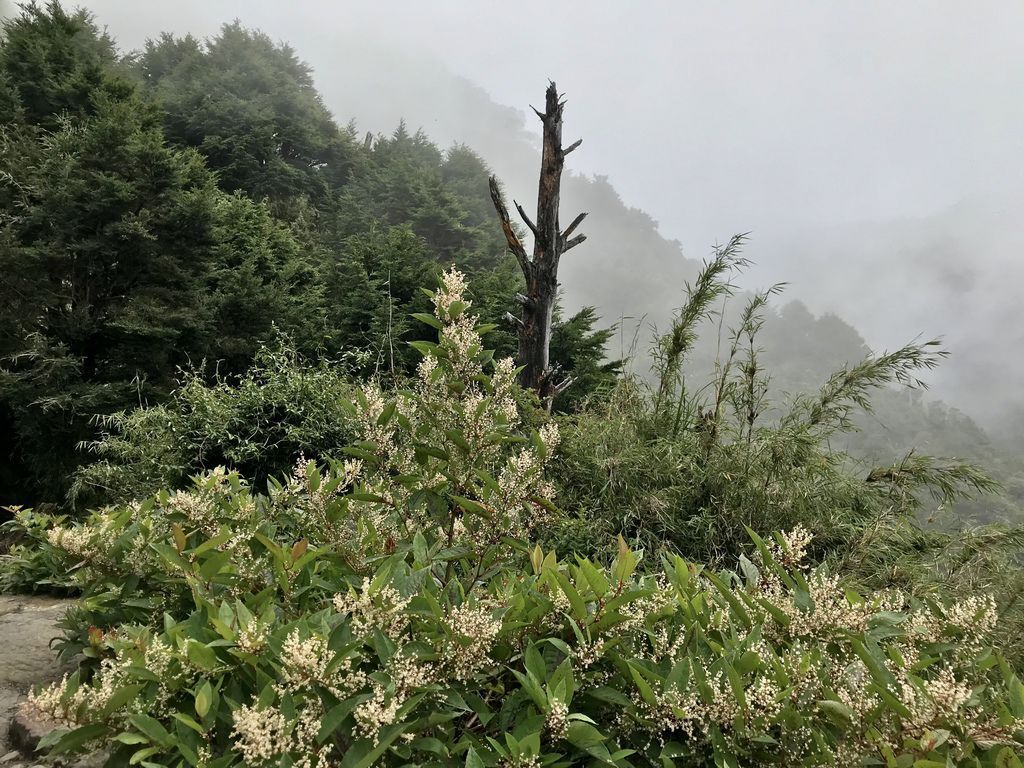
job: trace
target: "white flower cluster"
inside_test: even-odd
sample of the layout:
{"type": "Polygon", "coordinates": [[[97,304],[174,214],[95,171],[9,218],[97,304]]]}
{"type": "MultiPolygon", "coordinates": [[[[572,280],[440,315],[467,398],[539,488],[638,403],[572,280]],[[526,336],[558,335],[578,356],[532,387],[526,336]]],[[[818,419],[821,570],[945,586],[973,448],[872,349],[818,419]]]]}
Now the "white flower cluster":
{"type": "MultiPolygon", "coordinates": [[[[36,717],[55,722],[66,727],[75,727],[90,723],[103,712],[112,698],[119,690],[135,681],[136,668],[146,669],[157,682],[154,699],[146,704],[147,712],[160,714],[164,712],[171,693],[172,676],[170,670],[174,657],[172,648],[160,638],[141,636],[135,641],[144,647],[140,658],[137,651],[138,645],[126,646],[117,650],[114,656],[102,659],[99,671],[91,683],[77,686],[73,691],[69,689],[69,680],[66,674],[61,681],[30,693],[23,706],[36,717]]],[[[129,714],[142,711],[143,702],[142,698],[126,705],[119,716],[123,718],[129,714]]]]}
{"type": "Polygon", "coordinates": [[[372,697],[358,705],[353,712],[357,731],[360,736],[371,739],[377,744],[381,729],[395,722],[400,707],[403,702],[396,696],[390,695],[385,687],[381,685],[375,685],[372,697]]]}
{"type": "Polygon", "coordinates": [[[666,734],[683,734],[690,740],[703,732],[703,706],[694,691],[682,691],[677,687],[670,687],[663,691],[654,691],[655,700],[652,705],[638,696],[634,697],[634,704],[640,717],[646,722],[636,723],[629,723],[620,718],[621,727],[627,730],[643,729],[647,730],[652,742],[656,740],[663,741],[666,734]]]}
{"type": "Polygon", "coordinates": [[[168,512],[181,514],[194,527],[211,537],[217,534],[219,530],[218,514],[219,510],[213,501],[207,494],[178,490],[171,495],[164,506],[168,512]]]}
{"type": "Polygon", "coordinates": [[[559,442],[558,428],[552,422],[539,431],[544,450],[530,446],[509,457],[507,443],[499,438],[522,426],[516,398],[515,365],[511,358],[497,361],[489,377],[484,369],[486,358],[478,354],[483,345],[473,317],[464,310],[471,305],[465,298],[466,282],[463,274],[453,270],[444,273],[441,286],[434,296],[435,316],[441,328],[437,353],[428,352],[420,363],[416,387],[389,397],[376,382],[365,387],[359,399],[360,439],[375,446],[373,466],[360,477],[365,496],[349,500],[351,517],[363,521],[364,549],[384,550],[416,531],[434,531],[450,545],[466,546],[479,553],[508,539],[526,537],[548,518],[545,505],[536,503],[536,497],[549,498],[555,490],[544,478],[545,462],[559,442]],[[476,505],[470,515],[454,504],[447,520],[431,504],[409,503],[416,490],[443,487],[445,492],[466,498],[476,505]],[[393,482],[396,476],[419,478],[416,484],[393,482]],[[424,461],[424,446],[437,449],[424,461]],[[484,482],[482,477],[495,478],[495,482],[484,482]]]}
{"type": "Polygon", "coordinates": [[[248,766],[275,760],[281,753],[282,746],[287,742],[287,722],[282,712],[272,707],[261,709],[252,706],[244,705],[233,712],[234,725],[232,733],[235,749],[241,753],[248,766]]]}
{"type": "MultiPolygon", "coordinates": [[[[841,581],[819,569],[806,574],[810,600],[799,602],[774,569],[764,567],[758,583],[745,587],[751,626],[745,638],[733,604],[721,599],[704,614],[708,630],[720,631],[736,662],[752,653],[759,659],[748,672],[739,672],[744,695],[738,696],[735,676],[691,668],[690,679],[704,677],[711,690],[702,692],[696,685],[656,687],[634,693],[635,717],[624,711],[617,721],[625,734],[649,736],[650,744],[683,737],[697,744],[707,744],[715,732],[740,745],[753,734],[770,734],[795,764],[829,750],[835,764],[853,765],[891,753],[901,754],[911,739],[928,739],[939,733],[953,748],[966,741],[986,745],[1011,743],[1023,722],[1006,723],[983,715],[985,690],[977,685],[976,656],[998,621],[993,598],[979,595],[944,608],[922,609],[900,624],[895,614],[905,609],[905,595],[886,591],[866,600],[846,592],[841,581]],[[849,638],[887,624],[891,626],[881,643],[888,684],[880,681],[856,654],[849,638]],[[834,727],[833,715],[818,702],[832,698],[848,714],[847,725],[835,748],[823,747],[815,717],[834,727]],[[935,642],[960,642],[967,652],[927,659],[935,642]],[[878,689],[883,685],[906,706],[906,713],[888,705],[878,689]],[[788,622],[775,621],[773,612],[756,610],[758,601],[770,602],[784,614],[788,622]],[[803,725],[780,719],[792,708],[802,714],[803,725]]],[[[627,619],[609,631],[617,643],[655,668],[703,662],[687,660],[690,620],[681,616],[669,598],[674,588],[666,588],[619,611],[627,619]]],[[[771,554],[792,573],[802,565],[811,540],[804,529],[788,533],[771,554]]],[[[574,666],[582,671],[593,663],[585,648],[574,654],[574,666]]],[[[718,591],[709,579],[699,580],[700,590],[718,591]]]]}
{"type": "Polygon", "coordinates": [[[273,688],[279,697],[292,696],[304,702],[295,717],[289,720],[277,706],[244,705],[234,712],[233,746],[245,759],[247,764],[266,764],[279,765],[284,754],[293,756],[295,768],[329,768],[332,748],[330,744],[318,747],[316,741],[325,711],[315,692],[318,686],[328,690],[337,698],[343,699],[365,688],[369,682],[366,673],[356,668],[351,657],[332,665],[335,655],[329,648],[326,638],[314,632],[305,638],[296,628],[285,638],[280,655],[280,675],[273,688]]]}
{"type": "Polygon", "coordinates": [[[371,635],[374,629],[378,629],[391,640],[398,640],[406,631],[409,625],[410,617],[406,611],[412,598],[403,598],[395,588],[389,585],[382,586],[374,590],[369,578],[365,578],[360,589],[336,594],[333,599],[333,605],[336,611],[349,617],[351,630],[357,637],[365,639],[371,635]]]}
{"type": "MultiPolygon", "coordinates": [[[[807,581],[811,606],[807,608],[797,604],[796,596],[784,585],[778,575],[764,567],[758,589],[763,597],[775,605],[787,616],[788,623],[784,630],[773,623],[765,629],[771,634],[783,632],[793,638],[826,638],[838,632],[862,632],[867,628],[869,620],[881,611],[901,609],[905,597],[899,592],[882,592],[872,602],[849,599],[839,576],[827,573],[822,569],[815,569],[808,574],[807,581]]],[[[810,534],[803,527],[799,526],[783,536],[784,547],[773,546],[772,557],[789,570],[800,567],[811,539],[810,534]]]]}
{"type": "Polygon", "coordinates": [[[677,592],[674,586],[670,585],[662,573],[647,584],[652,590],[651,594],[636,599],[621,608],[620,613],[627,619],[614,628],[615,634],[628,634],[642,627],[652,619],[661,615],[667,610],[677,605],[677,592]]]}
{"type": "Polygon", "coordinates": [[[606,643],[602,641],[581,644],[573,649],[573,657],[578,668],[585,670],[601,659],[606,649],[606,643]]]}
{"type": "Polygon", "coordinates": [[[254,620],[239,631],[236,640],[237,647],[244,653],[253,654],[257,654],[265,647],[267,638],[267,630],[259,621],[254,620]]]}
{"type": "Polygon", "coordinates": [[[281,650],[281,660],[282,664],[280,680],[281,687],[285,690],[293,692],[326,680],[327,668],[333,656],[329,649],[325,638],[314,634],[304,640],[296,628],[287,636],[281,650]]]}
{"type": "Polygon", "coordinates": [[[737,717],[741,712],[740,704],[733,691],[729,680],[724,671],[720,671],[715,676],[709,676],[708,681],[712,688],[713,693],[712,702],[703,703],[698,711],[705,733],[710,732],[711,726],[731,727],[737,717]]]}
{"type": "Polygon", "coordinates": [[[301,510],[304,518],[304,532],[308,540],[315,546],[331,545],[343,552],[358,551],[360,547],[350,519],[345,516],[331,515],[332,505],[340,495],[352,488],[362,474],[364,462],[357,460],[347,460],[320,474],[316,462],[300,456],[286,486],[274,494],[275,504],[288,506],[293,510],[301,510]]]}
{"type": "Polygon", "coordinates": [[[42,688],[36,691],[30,691],[27,700],[22,706],[29,714],[44,721],[49,721],[64,727],[73,728],[84,723],[79,720],[79,712],[89,701],[88,697],[89,689],[81,686],[72,694],[67,694],[68,678],[66,674],[61,681],[42,688]]]}
{"type": "Polygon", "coordinates": [[[388,457],[394,450],[394,439],[395,427],[393,422],[382,425],[378,422],[388,406],[388,402],[382,390],[377,382],[372,382],[363,388],[362,392],[365,403],[359,414],[360,421],[364,439],[377,445],[380,455],[388,457]]]}
{"type": "Polygon", "coordinates": [[[432,299],[436,310],[439,314],[448,315],[454,302],[463,302],[469,304],[464,298],[468,285],[464,273],[456,269],[452,268],[442,274],[440,287],[434,294],[432,299]]]}
{"type": "Polygon", "coordinates": [[[911,712],[903,721],[904,728],[914,734],[919,736],[940,718],[944,720],[955,719],[963,707],[971,697],[973,687],[956,678],[952,670],[945,668],[934,678],[915,684],[907,680],[902,681],[902,693],[901,698],[911,712]]]}
{"type": "Polygon", "coordinates": [[[281,756],[299,754],[299,759],[291,763],[297,768],[328,768],[332,765],[330,761],[331,745],[318,747],[316,739],[324,712],[319,702],[312,701],[302,708],[294,722],[290,722],[279,709],[272,707],[258,708],[254,706],[243,705],[234,711],[232,737],[234,747],[243,757],[247,766],[266,765],[281,765],[281,756]]]}
{"type": "Polygon", "coordinates": [[[793,568],[800,567],[805,559],[808,547],[812,540],[812,534],[802,525],[798,525],[789,531],[782,534],[783,541],[781,546],[773,541],[770,545],[769,549],[774,559],[786,568],[793,568]]]}
{"type": "Polygon", "coordinates": [[[745,690],[745,698],[749,712],[752,717],[760,717],[771,719],[778,715],[783,707],[783,703],[780,699],[781,692],[777,682],[767,674],[761,674],[756,678],[755,682],[745,690]]]}
{"type": "Polygon", "coordinates": [[[373,694],[371,698],[357,705],[353,712],[359,734],[372,740],[377,743],[381,729],[394,723],[402,706],[413,692],[426,686],[435,680],[435,669],[430,665],[422,664],[411,658],[406,658],[395,655],[388,666],[390,685],[374,680],[373,685],[373,694]]]}
{"type": "Polygon", "coordinates": [[[499,763],[500,768],[542,768],[542,763],[541,758],[536,755],[521,755],[513,759],[508,759],[504,760],[499,763]]]}
{"type": "Polygon", "coordinates": [[[98,553],[93,545],[94,531],[83,526],[75,526],[71,527],[55,527],[48,530],[46,536],[51,545],[81,559],[90,559],[98,553]]]}
{"type": "Polygon", "coordinates": [[[101,512],[86,522],[65,527],[57,525],[46,530],[46,537],[49,544],[76,559],[87,564],[100,566],[110,564],[111,549],[117,537],[109,517],[101,512]]]}
{"type": "Polygon", "coordinates": [[[546,716],[545,727],[550,738],[554,741],[559,741],[567,736],[569,728],[568,708],[566,704],[558,699],[550,703],[549,711],[546,716]]]}
{"type": "Polygon", "coordinates": [[[496,504],[504,514],[500,522],[502,535],[524,538],[545,523],[548,517],[545,509],[531,501],[533,494],[548,498],[554,495],[553,486],[544,480],[544,469],[560,440],[558,426],[553,422],[548,422],[540,428],[539,436],[546,449],[543,456],[531,447],[523,449],[508,459],[498,479],[499,493],[496,504]]]}
{"type": "Polygon", "coordinates": [[[920,608],[911,615],[908,632],[911,636],[920,641],[930,643],[938,642],[944,638],[957,640],[959,653],[964,657],[975,655],[980,649],[984,640],[995,628],[998,622],[998,614],[995,599],[990,595],[972,595],[948,607],[940,612],[934,612],[926,608],[920,608]]]}
{"type": "Polygon", "coordinates": [[[493,608],[485,603],[470,604],[464,603],[452,610],[448,617],[448,625],[452,635],[444,654],[444,663],[457,680],[467,680],[489,663],[489,653],[501,628],[501,622],[493,617],[493,608]]]}

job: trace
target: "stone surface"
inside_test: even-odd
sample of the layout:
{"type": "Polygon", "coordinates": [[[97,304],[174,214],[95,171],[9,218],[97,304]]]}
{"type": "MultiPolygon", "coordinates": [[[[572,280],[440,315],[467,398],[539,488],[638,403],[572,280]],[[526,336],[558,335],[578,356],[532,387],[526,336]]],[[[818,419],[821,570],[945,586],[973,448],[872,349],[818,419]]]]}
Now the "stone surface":
{"type": "Polygon", "coordinates": [[[60,634],[57,624],[71,601],[41,596],[0,595],[0,767],[5,768],[18,768],[45,764],[30,751],[49,728],[16,716],[19,704],[32,687],[58,679],[68,668],[59,664],[50,642],[60,634]]]}
{"type": "Polygon", "coordinates": [[[40,741],[45,735],[53,730],[53,724],[32,717],[24,711],[18,710],[11,721],[8,730],[8,746],[24,755],[34,754],[40,741]]]}
{"type": "Polygon", "coordinates": [[[25,692],[33,685],[59,677],[63,671],[56,661],[56,657],[50,646],[51,641],[60,635],[57,624],[67,608],[70,601],[45,597],[0,595],[0,676],[0,687],[25,692]]]}

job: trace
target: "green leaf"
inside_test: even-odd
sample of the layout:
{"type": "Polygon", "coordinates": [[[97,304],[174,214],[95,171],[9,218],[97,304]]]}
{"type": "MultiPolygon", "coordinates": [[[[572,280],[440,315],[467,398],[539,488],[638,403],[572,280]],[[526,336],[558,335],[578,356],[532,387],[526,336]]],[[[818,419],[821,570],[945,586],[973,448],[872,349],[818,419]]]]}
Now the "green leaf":
{"type": "Polygon", "coordinates": [[[418,351],[425,356],[435,355],[438,347],[436,343],[421,341],[410,341],[409,344],[412,348],[418,351]]]}
{"type": "Polygon", "coordinates": [[[447,451],[435,446],[419,444],[414,447],[418,462],[425,463],[425,457],[431,457],[446,461],[450,461],[450,456],[447,451]]]}
{"type": "MultiPolygon", "coordinates": [[[[69,731],[54,731],[53,734],[58,735],[50,751],[54,754],[59,754],[77,751],[88,742],[100,739],[109,732],[109,728],[102,724],[88,724],[69,731]]],[[[45,739],[40,741],[40,748],[48,746],[45,739]]]]}
{"type": "Polygon", "coordinates": [[[186,655],[190,662],[191,662],[204,671],[214,671],[219,667],[220,663],[213,649],[206,645],[195,640],[189,639],[186,645],[186,655]]]}
{"type": "Polygon", "coordinates": [[[593,563],[586,559],[582,559],[579,563],[581,572],[589,585],[599,599],[603,597],[610,591],[610,584],[605,576],[593,563]]]}
{"type": "Polygon", "coordinates": [[[588,723],[580,721],[572,721],[569,726],[566,739],[571,744],[598,759],[604,761],[609,761],[610,755],[607,748],[604,744],[606,737],[596,728],[588,723]]]}
{"type": "Polygon", "coordinates": [[[439,320],[431,314],[425,313],[412,313],[411,317],[437,330],[443,330],[443,325],[439,320]]]}
{"type": "Polygon", "coordinates": [[[174,522],[171,526],[172,536],[175,543],[175,546],[179,554],[184,551],[186,544],[186,536],[181,526],[174,522]]]}
{"type": "Polygon", "coordinates": [[[196,556],[210,550],[217,548],[231,539],[235,532],[229,529],[222,529],[220,533],[204,541],[192,550],[192,554],[196,556]]]}
{"type": "Polygon", "coordinates": [[[526,649],[524,653],[525,666],[532,676],[540,683],[544,683],[547,679],[547,673],[546,664],[542,655],[534,644],[531,643],[526,649]]]}
{"type": "Polygon", "coordinates": [[[144,761],[151,756],[157,754],[161,751],[161,747],[149,747],[137,751],[132,755],[129,761],[129,765],[139,765],[140,763],[144,766],[148,766],[151,764],[144,761]]]}
{"type": "Polygon", "coordinates": [[[995,762],[996,768],[1024,768],[1021,761],[1011,747],[1004,747],[998,754],[995,762]]]}
{"type": "Polygon", "coordinates": [[[458,429],[449,429],[445,431],[445,435],[465,454],[469,454],[472,449],[469,443],[458,429]]]}
{"type": "Polygon", "coordinates": [[[622,707],[627,707],[633,704],[630,698],[615,688],[606,685],[602,685],[593,689],[587,690],[587,697],[610,703],[622,707]]]}
{"type": "Polygon", "coordinates": [[[548,702],[546,695],[535,678],[531,675],[522,673],[513,669],[512,673],[519,682],[521,687],[531,698],[538,709],[542,711],[546,709],[548,702]]]}
{"type": "Polygon", "coordinates": [[[197,733],[204,736],[206,732],[202,726],[192,718],[182,713],[177,712],[172,713],[172,717],[176,720],[197,733]]]}
{"type": "Polygon", "coordinates": [[[170,746],[173,742],[173,738],[160,722],[150,716],[143,714],[134,714],[129,716],[129,722],[140,732],[146,736],[153,742],[165,747],[170,746]]]}
{"type": "Polygon", "coordinates": [[[748,587],[754,587],[760,582],[760,574],[757,568],[742,552],[739,557],[739,563],[748,587]]]}
{"type": "Polygon", "coordinates": [[[377,420],[377,426],[386,426],[395,414],[397,407],[397,401],[390,401],[385,407],[377,420]]]}
{"type": "Polygon", "coordinates": [[[627,662],[628,667],[635,684],[642,697],[646,703],[652,706],[657,706],[657,698],[651,686],[646,680],[638,667],[631,662],[627,662]]]}
{"type": "Polygon", "coordinates": [[[733,754],[721,732],[717,725],[712,727],[711,735],[716,768],[739,768],[739,763],[737,757],[733,754]]]}
{"type": "Polygon", "coordinates": [[[213,699],[213,692],[212,687],[209,681],[204,681],[195,697],[195,709],[200,719],[205,719],[213,699]]]}
{"type": "Polygon", "coordinates": [[[471,745],[466,753],[465,768],[485,768],[485,765],[474,748],[471,745]]]}
{"type": "Polygon", "coordinates": [[[219,574],[231,565],[232,552],[226,550],[222,550],[211,554],[202,564],[199,569],[200,574],[205,581],[212,581],[219,574]]]}
{"type": "Polygon", "coordinates": [[[855,720],[855,713],[846,705],[838,701],[830,700],[819,700],[817,703],[818,707],[841,725],[847,725],[855,720]]]}
{"type": "Polygon", "coordinates": [[[330,738],[351,713],[355,707],[365,697],[355,696],[343,701],[331,708],[322,718],[320,727],[316,739],[318,743],[322,744],[330,738]]]}
{"type": "Polygon", "coordinates": [[[340,768],[370,768],[391,745],[409,726],[405,724],[395,724],[384,728],[380,731],[376,744],[370,739],[360,739],[354,742],[346,752],[340,764],[340,768]]]}
{"type": "Polygon", "coordinates": [[[461,316],[469,306],[467,302],[456,300],[449,305],[448,314],[453,320],[461,316]]]}
{"type": "Polygon", "coordinates": [[[144,736],[135,732],[123,732],[114,737],[114,741],[128,745],[135,745],[149,743],[149,740],[144,736]]]}
{"type": "Polygon", "coordinates": [[[559,586],[570,603],[574,617],[583,620],[587,615],[587,611],[586,604],[575,588],[571,583],[565,574],[557,570],[551,571],[557,581],[559,586]]]}
{"type": "Polygon", "coordinates": [[[717,575],[707,570],[704,575],[716,588],[720,595],[728,602],[733,614],[738,618],[745,628],[749,630],[752,626],[752,622],[748,613],[740,600],[733,594],[733,590],[717,575]]]}
{"type": "Polygon", "coordinates": [[[490,512],[488,509],[477,502],[462,496],[452,495],[452,499],[464,510],[471,513],[490,517],[490,512]]]}
{"type": "Polygon", "coordinates": [[[111,714],[123,708],[125,704],[134,699],[144,686],[144,684],[132,684],[118,689],[107,701],[103,709],[104,713],[111,714]]]}

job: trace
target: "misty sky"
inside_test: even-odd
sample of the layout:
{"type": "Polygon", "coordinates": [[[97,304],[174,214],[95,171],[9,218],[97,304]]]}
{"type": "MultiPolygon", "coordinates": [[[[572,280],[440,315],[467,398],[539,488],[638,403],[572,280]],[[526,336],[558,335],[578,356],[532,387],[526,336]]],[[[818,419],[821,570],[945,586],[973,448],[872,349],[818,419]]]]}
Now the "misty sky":
{"type": "Polygon", "coordinates": [[[1024,2],[734,2],[464,2],[460,0],[348,2],[305,0],[283,3],[217,0],[140,3],[129,0],[93,0],[87,4],[126,46],[137,46],[158,28],[212,34],[220,23],[236,17],[292,44],[314,65],[319,82],[347,75],[332,64],[366,41],[414,57],[424,53],[485,88],[498,102],[522,108],[539,101],[548,76],[568,93],[567,132],[585,137],[585,149],[572,158],[577,169],[608,175],[627,202],[653,214],[666,234],[700,250],[736,231],[931,214],[968,196],[1024,188],[1024,44],[1024,2]]]}
{"type": "Polygon", "coordinates": [[[854,324],[875,348],[895,346],[917,335],[946,336],[955,354],[968,361],[993,327],[1002,333],[970,369],[989,364],[1000,348],[1024,340],[1017,317],[1017,284],[1024,279],[1024,218],[1019,212],[1024,184],[1024,2],[882,1],[668,2],[432,0],[359,2],[232,0],[154,2],[91,0],[84,2],[127,50],[163,30],[207,36],[235,17],[291,45],[313,66],[318,85],[335,112],[343,101],[362,130],[390,132],[403,115],[444,146],[459,138],[459,122],[473,115],[452,115],[438,84],[455,74],[475,82],[497,102],[523,110],[540,101],[549,76],[567,93],[566,139],[585,138],[569,164],[575,170],[608,176],[627,204],[646,210],[695,259],[735,232],[752,231],[753,287],[785,279],[815,311],[834,310],[854,324]],[[949,288],[964,262],[980,263],[965,305],[946,307],[949,288]],[[944,261],[936,273],[918,280],[934,248],[944,261]]]}

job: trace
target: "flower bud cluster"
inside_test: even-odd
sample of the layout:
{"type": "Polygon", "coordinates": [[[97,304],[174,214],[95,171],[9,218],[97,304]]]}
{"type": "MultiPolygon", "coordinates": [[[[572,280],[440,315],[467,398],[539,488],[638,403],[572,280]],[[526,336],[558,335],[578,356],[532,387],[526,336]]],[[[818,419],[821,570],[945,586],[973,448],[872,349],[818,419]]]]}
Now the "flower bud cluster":
{"type": "Polygon", "coordinates": [[[545,727],[550,738],[554,741],[558,741],[566,737],[569,728],[568,707],[565,703],[559,700],[556,700],[551,702],[548,712],[546,716],[545,727]]]}

